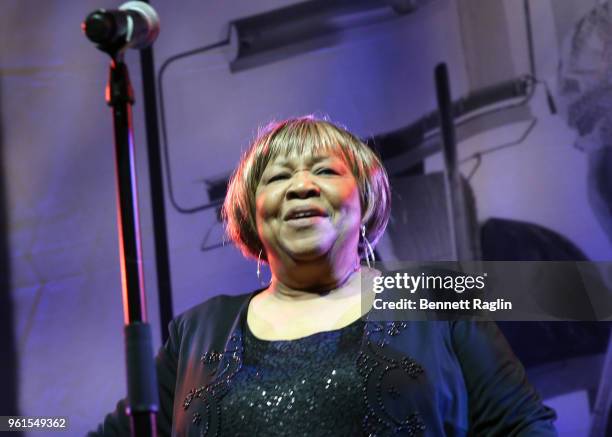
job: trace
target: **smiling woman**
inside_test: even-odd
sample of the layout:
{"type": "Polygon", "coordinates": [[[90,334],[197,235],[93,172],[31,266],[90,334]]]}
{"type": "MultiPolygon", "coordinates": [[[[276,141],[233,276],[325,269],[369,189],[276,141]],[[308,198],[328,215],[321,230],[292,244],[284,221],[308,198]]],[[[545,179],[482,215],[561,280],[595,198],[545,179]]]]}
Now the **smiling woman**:
{"type": "MultiPolygon", "coordinates": [[[[358,190],[363,225],[366,229],[366,236],[374,246],[382,234],[390,215],[390,198],[388,180],[384,167],[372,150],[347,130],[326,121],[309,116],[267,125],[243,157],[231,180],[224,206],[228,234],[246,256],[257,258],[261,250],[263,259],[267,259],[267,254],[259,237],[255,214],[255,202],[261,190],[279,180],[288,180],[301,170],[318,177],[318,182],[327,179],[337,186],[345,182],[351,177],[358,190]]],[[[364,254],[364,248],[360,246],[360,254],[364,254]]]]}
{"type": "MultiPolygon", "coordinates": [[[[362,305],[360,279],[375,277],[379,272],[361,265],[360,258],[369,256],[385,228],[390,212],[388,176],[376,154],[348,131],[327,121],[308,116],[268,125],[245,153],[230,182],[223,210],[229,236],[245,255],[268,263],[273,277],[268,287],[238,296],[217,296],[179,316],[170,325],[170,338],[156,357],[160,393],[159,431],[162,435],[275,436],[377,436],[554,435],[554,412],[541,404],[539,397],[525,379],[524,371],[493,323],[449,322],[376,322],[369,320],[367,305],[362,305]]],[[[130,435],[123,401],[94,435],[130,435]]]]}
{"type": "Polygon", "coordinates": [[[317,156],[307,155],[297,156],[291,159],[279,157],[268,165],[258,186],[256,194],[256,213],[257,231],[261,238],[268,262],[278,262],[277,258],[288,257],[297,261],[304,261],[324,255],[331,260],[335,259],[335,255],[352,247],[351,252],[355,255],[357,251],[357,238],[347,240],[344,236],[357,236],[361,221],[361,208],[356,180],[340,157],[324,153],[317,156]]]}
{"type": "Polygon", "coordinates": [[[258,137],[244,156],[229,185],[224,208],[228,234],[245,255],[263,259],[271,266],[272,280],[269,287],[251,299],[247,316],[249,327],[259,338],[286,340],[341,327],[361,317],[360,289],[357,285],[360,256],[369,244],[375,244],[384,230],[390,215],[390,195],[387,175],[380,161],[370,148],[346,130],[326,121],[308,116],[268,125],[258,137]],[[335,289],[333,302],[312,298],[335,289]],[[300,305],[294,305],[278,300],[289,296],[294,300],[299,297],[300,305]]]}

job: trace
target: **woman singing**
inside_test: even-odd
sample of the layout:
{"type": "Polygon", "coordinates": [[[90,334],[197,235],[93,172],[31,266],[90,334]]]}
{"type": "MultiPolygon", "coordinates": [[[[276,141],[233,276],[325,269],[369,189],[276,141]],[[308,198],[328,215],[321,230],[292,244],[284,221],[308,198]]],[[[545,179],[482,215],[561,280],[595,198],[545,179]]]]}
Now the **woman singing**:
{"type": "MultiPolygon", "coordinates": [[[[217,296],[177,317],[170,325],[170,338],[156,357],[160,392],[159,432],[164,435],[193,436],[468,436],[554,436],[554,412],[543,405],[527,381],[522,367],[493,323],[459,322],[373,322],[367,318],[368,307],[362,308],[360,280],[377,272],[360,264],[361,258],[369,258],[388,221],[390,210],[389,180],[380,161],[370,148],[349,132],[329,122],[308,116],[272,124],[256,139],[241,160],[231,180],[223,209],[229,236],[246,257],[254,258],[269,265],[272,280],[265,288],[239,296],[217,296]]],[[[96,435],[130,435],[122,401],[115,413],[108,416],[96,435]]]]}

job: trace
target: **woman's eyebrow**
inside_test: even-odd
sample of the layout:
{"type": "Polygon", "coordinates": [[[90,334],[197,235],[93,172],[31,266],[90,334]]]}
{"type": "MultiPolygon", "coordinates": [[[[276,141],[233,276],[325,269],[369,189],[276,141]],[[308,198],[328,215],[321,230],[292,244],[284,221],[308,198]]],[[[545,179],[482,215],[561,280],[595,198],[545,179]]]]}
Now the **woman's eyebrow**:
{"type": "Polygon", "coordinates": [[[334,162],[343,160],[339,157],[334,155],[316,155],[318,156],[314,156],[310,157],[309,162],[312,165],[317,164],[324,161],[330,161],[334,162]]]}
{"type": "MultiPolygon", "coordinates": [[[[312,156],[307,159],[307,163],[310,165],[314,165],[319,163],[323,161],[342,162],[344,161],[340,157],[333,155],[319,155],[315,156],[312,156]]],[[[270,163],[270,167],[295,167],[296,163],[299,159],[297,158],[280,158],[270,163]]]]}
{"type": "Polygon", "coordinates": [[[284,158],[277,158],[277,159],[270,161],[267,165],[268,169],[269,167],[278,166],[288,166],[289,164],[288,160],[284,158]]]}

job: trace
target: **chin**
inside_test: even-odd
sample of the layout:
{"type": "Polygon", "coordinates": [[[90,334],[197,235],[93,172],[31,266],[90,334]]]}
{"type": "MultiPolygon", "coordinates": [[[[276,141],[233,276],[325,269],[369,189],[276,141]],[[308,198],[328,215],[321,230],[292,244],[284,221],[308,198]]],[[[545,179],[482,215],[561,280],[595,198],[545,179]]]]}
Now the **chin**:
{"type": "Polygon", "coordinates": [[[328,254],[333,246],[330,242],[317,239],[317,241],[294,241],[284,246],[286,251],[293,260],[311,261],[324,256],[328,254]]]}
{"type": "Polygon", "coordinates": [[[322,257],[326,255],[330,251],[323,248],[316,246],[317,247],[294,249],[288,249],[287,252],[292,259],[300,261],[312,261],[322,257]]]}

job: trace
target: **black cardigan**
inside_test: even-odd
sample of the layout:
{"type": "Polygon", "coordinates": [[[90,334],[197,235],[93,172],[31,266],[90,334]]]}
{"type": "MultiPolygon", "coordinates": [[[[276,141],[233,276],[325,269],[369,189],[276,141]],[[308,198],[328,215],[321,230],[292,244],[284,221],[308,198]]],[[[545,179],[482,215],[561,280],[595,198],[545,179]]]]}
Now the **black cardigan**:
{"type": "MultiPolygon", "coordinates": [[[[367,321],[357,365],[364,382],[364,395],[368,412],[363,424],[365,435],[486,436],[557,436],[553,423],[555,412],[543,405],[534,389],[527,383],[524,370],[493,322],[381,322],[367,321]]],[[[237,296],[217,296],[187,311],[171,322],[169,339],[159,352],[156,359],[160,398],[158,421],[158,435],[194,436],[222,434],[219,400],[231,387],[232,376],[241,368],[242,335],[248,304],[256,292],[237,296]]],[[[124,413],[125,403],[120,401],[115,412],[107,416],[104,422],[92,436],[129,436],[129,422],[124,413]]]]}

